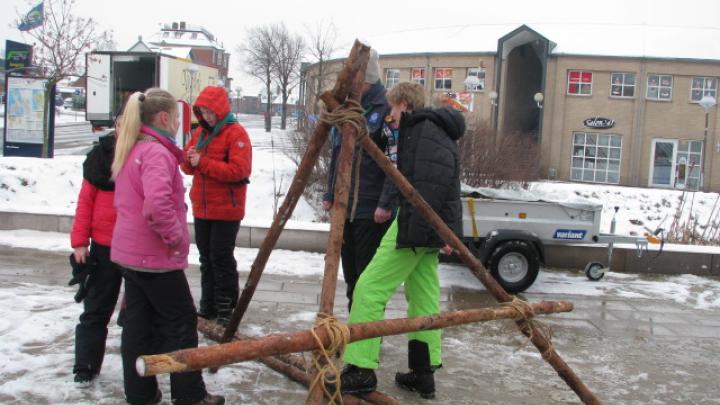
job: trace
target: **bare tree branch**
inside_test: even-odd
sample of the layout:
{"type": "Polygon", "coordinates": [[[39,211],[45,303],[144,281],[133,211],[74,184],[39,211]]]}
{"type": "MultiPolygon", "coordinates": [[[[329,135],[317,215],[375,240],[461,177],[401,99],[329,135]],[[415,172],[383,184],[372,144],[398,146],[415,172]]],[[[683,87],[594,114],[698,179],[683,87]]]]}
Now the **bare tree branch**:
{"type": "MultiPolygon", "coordinates": [[[[84,53],[102,46],[113,45],[112,31],[100,31],[95,21],[91,18],[84,18],[73,14],[74,0],[44,0],[44,24],[27,32],[35,41],[33,52],[34,64],[39,67],[48,81],[48,85],[45,91],[46,106],[45,111],[49,114],[50,93],[56,84],[67,77],[82,74],[84,67],[84,53]]],[[[45,117],[43,150],[42,155],[46,158],[48,154],[49,132],[47,126],[47,117],[45,117]]],[[[23,16],[18,15],[15,25],[22,20],[23,16]]]]}
{"type": "Polygon", "coordinates": [[[336,41],[338,34],[337,28],[332,21],[328,22],[320,21],[313,28],[309,29],[309,41],[308,52],[317,66],[317,75],[306,79],[306,100],[310,100],[306,105],[307,113],[311,112],[316,115],[319,114],[319,109],[318,98],[326,86],[328,74],[326,67],[326,63],[337,50],[336,41]]]}
{"type": "Polygon", "coordinates": [[[261,26],[247,29],[245,42],[237,47],[237,51],[241,54],[244,62],[244,71],[248,74],[260,80],[265,86],[267,97],[265,116],[265,126],[266,132],[270,132],[271,115],[272,105],[272,93],[271,88],[273,76],[273,37],[274,33],[272,27],[268,26],[261,26]]]}

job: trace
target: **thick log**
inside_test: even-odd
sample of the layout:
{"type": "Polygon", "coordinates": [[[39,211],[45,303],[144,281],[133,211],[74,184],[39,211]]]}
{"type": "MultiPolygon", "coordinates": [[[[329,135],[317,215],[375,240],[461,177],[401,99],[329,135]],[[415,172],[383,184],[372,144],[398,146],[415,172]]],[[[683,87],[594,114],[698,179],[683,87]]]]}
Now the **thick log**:
{"type": "MultiPolygon", "coordinates": [[[[331,225],[326,252],[324,273],[320,298],[320,302],[318,314],[324,316],[333,314],[339,264],[343,238],[343,234],[348,204],[353,153],[355,148],[355,139],[352,135],[350,124],[343,124],[342,131],[350,136],[342,136],[342,142],[337,164],[334,193],[334,199],[331,214],[331,225]]],[[[367,58],[360,63],[361,67],[353,81],[354,85],[349,99],[359,102],[361,96],[356,90],[364,79],[369,53],[367,58]]],[[[312,405],[321,404],[323,399],[323,390],[320,384],[311,387],[305,404],[312,405]]],[[[326,96],[322,99],[328,104],[327,108],[334,110],[337,99],[328,100],[326,96]]],[[[320,367],[324,367],[326,360],[320,356],[317,361],[320,367]]],[[[319,371],[314,368],[310,371],[314,379],[319,371]]]]}
{"type": "MultiPolygon", "coordinates": [[[[460,257],[496,300],[500,302],[510,302],[512,298],[497,282],[489,273],[482,264],[433,210],[408,181],[377,146],[367,137],[358,140],[362,147],[378,164],[385,173],[390,177],[406,199],[410,202],[446,243],[459,253],[460,257]]],[[[515,321],[521,332],[527,336],[541,353],[543,358],[553,367],[558,374],[585,404],[601,404],[600,400],[596,397],[554,349],[546,337],[533,323],[522,320],[515,321]]]]}
{"type": "MultiPolygon", "coordinates": [[[[148,376],[166,373],[183,372],[251,360],[278,354],[301,352],[317,349],[317,344],[309,330],[291,333],[275,334],[256,339],[236,341],[212,346],[186,349],[164,354],[139,356],[136,363],[137,370],[140,376],[148,376]]],[[[404,318],[346,325],[350,332],[350,342],[375,337],[401,334],[413,331],[437,329],[457,325],[490,320],[516,318],[518,314],[515,308],[508,306],[503,307],[453,311],[425,317],[404,318]]],[[[544,302],[529,304],[535,314],[543,314],[572,311],[573,306],[571,302],[544,302]]],[[[313,329],[325,348],[330,344],[325,328],[313,329]]]]}
{"type": "MultiPolygon", "coordinates": [[[[279,355],[263,357],[257,360],[270,368],[307,387],[310,385],[312,378],[308,372],[309,367],[305,360],[302,356],[294,354],[283,354],[279,355]]],[[[349,405],[366,405],[370,404],[379,405],[396,405],[400,402],[392,397],[377,391],[366,394],[356,395],[343,395],[343,403],[349,405]]],[[[219,342],[222,337],[222,332],[223,328],[218,326],[213,322],[208,321],[202,318],[198,318],[198,330],[206,336],[211,339],[219,342]]],[[[252,339],[237,332],[236,333],[233,340],[252,339]]]]}
{"type": "MultiPolygon", "coordinates": [[[[318,122],[284,200],[280,207],[251,267],[249,275],[227,327],[223,341],[229,341],[235,332],[245,313],[255,291],[271,253],[286,223],[290,217],[305,188],[322,148],[326,142],[330,126],[322,122],[318,122]]],[[[354,45],[331,93],[333,99],[344,101],[352,91],[358,72],[364,72],[369,54],[369,47],[356,40],[354,45]]]]}

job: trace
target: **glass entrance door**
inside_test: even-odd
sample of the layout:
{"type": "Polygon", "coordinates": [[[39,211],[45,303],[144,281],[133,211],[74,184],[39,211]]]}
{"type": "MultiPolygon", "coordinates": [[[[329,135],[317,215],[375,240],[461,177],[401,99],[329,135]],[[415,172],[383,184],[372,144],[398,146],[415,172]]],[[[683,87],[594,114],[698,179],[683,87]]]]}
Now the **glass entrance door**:
{"type": "Polygon", "coordinates": [[[650,186],[681,189],[698,190],[701,185],[701,173],[702,141],[694,140],[679,140],[657,139],[653,141],[651,166],[650,171],[650,186]]]}
{"type": "Polygon", "coordinates": [[[677,141],[673,140],[654,140],[653,145],[651,166],[650,179],[650,185],[658,187],[674,187],[675,173],[675,169],[674,165],[677,148],[677,141]]]}

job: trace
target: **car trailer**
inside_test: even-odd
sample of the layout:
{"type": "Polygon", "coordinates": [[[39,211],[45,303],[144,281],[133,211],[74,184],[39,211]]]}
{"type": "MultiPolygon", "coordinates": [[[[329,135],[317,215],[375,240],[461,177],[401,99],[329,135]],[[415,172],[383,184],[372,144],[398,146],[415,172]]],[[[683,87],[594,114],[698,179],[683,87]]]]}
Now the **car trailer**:
{"type": "Polygon", "coordinates": [[[539,272],[540,265],[546,262],[545,245],[607,244],[608,252],[607,266],[600,262],[589,262],[585,268],[585,274],[590,280],[599,281],[609,269],[615,243],[630,243],[636,245],[639,258],[647,248],[648,242],[660,243],[662,229],[651,232],[644,237],[615,234],[615,216],[619,207],[615,207],[610,234],[600,233],[601,218],[603,206],[592,202],[566,202],[510,199],[500,191],[488,189],[463,193],[463,240],[501,285],[510,293],[522,292],[533,284],[539,272]]]}

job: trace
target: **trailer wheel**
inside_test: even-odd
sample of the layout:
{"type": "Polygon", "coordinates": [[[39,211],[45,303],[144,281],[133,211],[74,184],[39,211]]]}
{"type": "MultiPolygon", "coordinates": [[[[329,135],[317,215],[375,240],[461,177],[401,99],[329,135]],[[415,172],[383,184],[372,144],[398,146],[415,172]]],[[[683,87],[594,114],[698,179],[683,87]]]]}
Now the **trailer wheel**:
{"type": "Polygon", "coordinates": [[[586,265],[585,269],[585,273],[588,279],[592,281],[598,281],[603,278],[605,273],[603,264],[598,262],[591,262],[586,265]]]}
{"type": "Polygon", "coordinates": [[[491,255],[489,261],[489,268],[492,275],[503,287],[508,293],[516,293],[524,291],[532,285],[537,277],[539,270],[540,262],[536,249],[524,241],[516,240],[511,240],[503,243],[497,246],[491,255]]]}

